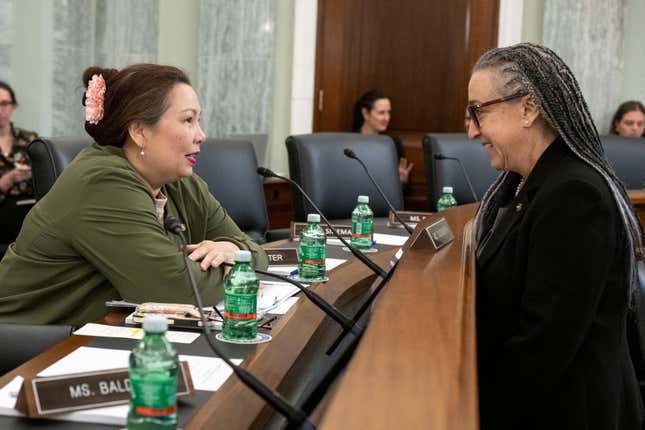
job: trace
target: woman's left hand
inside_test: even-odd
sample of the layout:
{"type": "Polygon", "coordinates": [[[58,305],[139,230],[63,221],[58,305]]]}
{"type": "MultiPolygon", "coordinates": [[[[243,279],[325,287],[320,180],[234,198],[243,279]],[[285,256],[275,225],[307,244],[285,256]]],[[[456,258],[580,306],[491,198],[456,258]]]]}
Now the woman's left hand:
{"type": "Polygon", "coordinates": [[[408,163],[408,161],[405,157],[401,157],[399,161],[399,174],[401,183],[406,184],[409,182],[409,176],[411,171],[414,166],[414,164],[412,163],[408,163]]]}
{"type": "MultiPolygon", "coordinates": [[[[211,267],[218,267],[224,262],[234,263],[234,252],[240,249],[238,246],[231,242],[223,241],[215,241],[205,240],[199,243],[186,245],[186,250],[189,254],[188,257],[194,261],[200,261],[200,268],[204,271],[211,267]]],[[[226,267],[225,273],[227,273],[230,268],[226,267]]]]}

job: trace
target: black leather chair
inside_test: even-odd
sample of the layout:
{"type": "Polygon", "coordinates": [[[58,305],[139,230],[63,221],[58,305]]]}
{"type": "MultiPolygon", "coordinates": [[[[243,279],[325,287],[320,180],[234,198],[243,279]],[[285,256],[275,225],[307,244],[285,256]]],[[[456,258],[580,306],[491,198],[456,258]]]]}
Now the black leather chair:
{"type": "MultiPolygon", "coordinates": [[[[368,136],[355,133],[315,133],[287,137],[286,144],[288,152],[290,177],[301,185],[327,218],[332,219],[347,219],[356,205],[358,195],[368,195],[370,199],[370,206],[376,217],[388,216],[389,208],[357,161],[347,158],[342,151],[346,148],[351,148],[365,164],[396,209],[403,209],[403,194],[398,172],[398,160],[395,146],[391,138],[384,136],[368,136]]],[[[297,221],[304,221],[307,214],[315,212],[296,189],[292,189],[294,216],[297,221]]]]}
{"type": "Polygon", "coordinates": [[[601,140],[606,156],[616,173],[627,189],[640,189],[645,188],[645,140],[634,138],[625,138],[615,135],[603,135],[601,140]]]}
{"type": "Polygon", "coordinates": [[[58,177],[64,169],[82,149],[88,146],[92,143],[92,139],[88,137],[60,137],[58,138],[39,138],[30,143],[27,149],[32,165],[32,173],[34,189],[36,200],[42,199],[51,188],[58,177]]]}
{"type": "Polygon", "coordinates": [[[268,219],[262,179],[257,173],[257,162],[253,146],[250,142],[238,140],[229,140],[207,139],[201,146],[201,151],[194,169],[196,173],[206,181],[210,191],[240,228],[255,241],[259,243],[265,243],[268,224],[268,219]]]}
{"type": "Polygon", "coordinates": [[[0,325],[0,339],[2,339],[2,349],[0,352],[0,376],[8,372],[54,345],[60,341],[70,336],[74,330],[73,326],[61,325],[37,325],[15,324],[4,323],[0,325]]]}
{"type": "Polygon", "coordinates": [[[469,139],[465,133],[433,133],[425,136],[423,142],[424,161],[426,174],[429,209],[436,210],[436,203],[442,192],[443,186],[452,186],[455,198],[460,205],[475,202],[462,170],[457,161],[448,159],[440,160],[434,160],[434,154],[441,154],[445,156],[458,158],[462,163],[471,181],[478,200],[482,198],[484,194],[500,173],[491,167],[488,155],[482,145],[476,140],[469,139]]]}

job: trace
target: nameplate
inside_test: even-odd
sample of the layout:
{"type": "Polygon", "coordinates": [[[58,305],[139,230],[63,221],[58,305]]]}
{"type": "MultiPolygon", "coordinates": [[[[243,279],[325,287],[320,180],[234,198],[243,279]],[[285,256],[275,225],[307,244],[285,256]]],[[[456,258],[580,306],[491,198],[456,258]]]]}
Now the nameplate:
{"type": "Polygon", "coordinates": [[[268,258],[269,266],[297,266],[299,262],[298,257],[297,248],[275,248],[273,249],[265,249],[268,258]]]}
{"type": "MultiPolygon", "coordinates": [[[[424,220],[433,213],[427,212],[399,211],[397,211],[397,213],[402,220],[407,224],[414,225],[424,220]]],[[[394,212],[390,211],[388,218],[388,227],[395,227],[402,226],[400,222],[395,218],[394,212]]]]}
{"type": "MultiPolygon", "coordinates": [[[[130,403],[130,387],[129,372],[127,368],[88,372],[46,377],[25,378],[15,406],[16,409],[31,417],[36,417],[118,405],[130,403]]],[[[177,374],[177,397],[189,396],[193,394],[194,389],[187,361],[181,361],[177,374]]]]}
{"type": "MultiPolygon", "coordinates": [[[[307,224],[303,222],[291,222],[290,231],[290,240],[299,240],[300,235],[302,231],[307,224]]],[[[338,233],[342,237],[346,240],[350,240],[352,235],[351,225],[336,225],[332,224],[332,226],[338,233]]],[[[325,232],[327,238],[337,238],[332,231],[328,226],[321,224],[321,226],[325,232]]]]}
{"type": "Polygon", "coordinates": [[[440,249],[454,240],[454,235],[445,218],[442,218],[423,229],[412,244],[410,246],[411,249],[427,249],[432,247],[436,250],[440,249]]]}

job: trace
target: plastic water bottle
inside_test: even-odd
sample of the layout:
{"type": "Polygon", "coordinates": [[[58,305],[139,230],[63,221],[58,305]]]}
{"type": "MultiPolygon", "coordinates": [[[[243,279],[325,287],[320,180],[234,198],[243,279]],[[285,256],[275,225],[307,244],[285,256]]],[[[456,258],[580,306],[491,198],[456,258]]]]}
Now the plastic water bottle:
{"type": "Polygon", "coordinates": [[[251,252],[246,250],[235,251],[235,264],[225,280],[225,306],[223,326],[223,335],[225,339],[234,340],[254,340],[257,335],[257,321],[256,314],[259,283],[255,273],[250,264],[251,260],[251,252]]]}
{"type": "Polygon", "coordinates": [[[326,253],[326,236],[324,231],[320,225],[320,214],[309,214],[307,217],[307,224],[301,233],[299,245],[299,263],[298,267],[299,277],[306,280],[319,281],[325,279],[326,269],[325,265],[326,253]]]}
{"type": "Polygon", "coordinates": [[[457,202],[453,195],[453,187],[447,186],[442,189],[443,193],[437,202],[437,211],[439,212],[451,207],[457,206],[457,202]]]}
{"type": "Polygon", "coordinates": [[[358,249],[370,249],[372,246],[373,220],[373,213],[368,205],[369,201],[369,196],[359,195],[357,200],[358,202],[352,213],[352,231],[351,244],[358,249]]]}
{"type": "Polygon", "coordinates": [[[176,352],[165,336],[168,324],[164,315],[149,315],[144,316],[143,328],[145,333],[143,338],[130,354],[129,363],[130,389],[131,394],[130,409],[127,419],[127,429],[177,429],[177,408],[176,401],[178,357],[176,352]]]}

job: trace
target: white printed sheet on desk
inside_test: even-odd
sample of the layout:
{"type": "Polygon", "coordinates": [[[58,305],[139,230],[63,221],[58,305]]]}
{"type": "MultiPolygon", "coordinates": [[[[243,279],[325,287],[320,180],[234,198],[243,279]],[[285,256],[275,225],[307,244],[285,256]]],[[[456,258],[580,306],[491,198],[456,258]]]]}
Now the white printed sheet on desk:
{"type": "MultiPolygon", "coordinates": [[[[78,335],[101,337],[124,338],[129,339],[141,339],[143,336],[143,330],[139,328],[115,326],[92,323],[89,323],[72,333],[78,335]]],[[[172,331],[167,331],[166,336],[167,340],[172,343],[179,343],[190,344],[200,336],[200,332],[172,331]]]]}
{"type": "MultiPolygon", "coordinates": [[[[269,266],[268,270],[269,272],[281,275],[288,275],[293,271],[297,270],[297,266],[269,266]]],[[[325,263],[325,267],[326,271],[330,271],[341,265],[347,261],[346,259],[326,258],[325,263]]]]}
{"type": "MultiPolygon", "coordinates": [[[[37,376],[49,376],[89,371],[113,369],[127,367],[130,351],[88,347],[82,346],[42,371],[37,376]]],[[[179,359],[188,362],[195,389],[207,391],[216,391],[226,380],[233,371],[219,358],[189,355],[179,355],[179,359]]],[[[51,419],[67,421],[121,425],[125,425],[129,408],[129,404],[84,410],[50,416],[51,419]]],[[[20,412],[14,409],[17,398],[17,394],[22,386],[23,378],[18,376],[0,390],[0,415],[11,416],[23,416],[20,412]]],[[[236,364],[240,364],[242,359],[231,359],[236,364]]]]}
{"type": "MultiPolygon", "coordinates": [[[[49,376],[81,372],[122,368],[127,368],[130,351],[82,346],[42,371],[37,376],[49,376]]],[[[194,385],[196,390],[213,391],[217,390],[220,386],[232,372],[220,358],[179,354],[179,359],[188,362],[194,385]]],[[[236,364],[241,363],[242,359],[231,359],[236,364]]]]}
{"type": "Polygon", "coordinates": [[[402,246],[407,240],[410,236],[394,235],[377,233],[373,233],[373,239],[377,245],[383,245],[402,246]]]}

